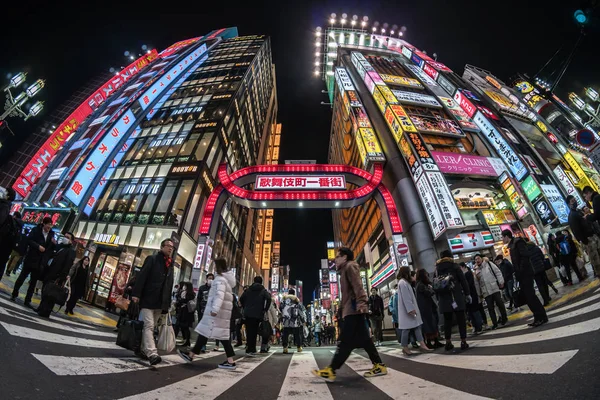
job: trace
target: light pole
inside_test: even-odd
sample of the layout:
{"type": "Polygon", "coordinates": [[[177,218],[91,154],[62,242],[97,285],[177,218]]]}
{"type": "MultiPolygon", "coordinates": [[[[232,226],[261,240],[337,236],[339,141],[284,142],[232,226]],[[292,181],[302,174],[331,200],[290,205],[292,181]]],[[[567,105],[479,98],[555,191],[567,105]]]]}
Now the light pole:
{"type": "Polygon", "coordinates": [[[6,101],[4,109],[5,110],[0,117],[0,121],[4,120],[8,117],[14,117],[16,116],[24,118],[26,120],[39,114],[43,108],[43,102],[41,101],[36,102],[30,109],[28,113],[26,113],[22,110],[22,106],[31,98],[41,91],[45,84],[45,80],[39,79],[27,88],[27,89],[16,96],[13,96],[11,89],[15,89],[25,82],[26,73],[21,72],[12,77],[8,86],[4,90],[6,93],[6,101]]]}

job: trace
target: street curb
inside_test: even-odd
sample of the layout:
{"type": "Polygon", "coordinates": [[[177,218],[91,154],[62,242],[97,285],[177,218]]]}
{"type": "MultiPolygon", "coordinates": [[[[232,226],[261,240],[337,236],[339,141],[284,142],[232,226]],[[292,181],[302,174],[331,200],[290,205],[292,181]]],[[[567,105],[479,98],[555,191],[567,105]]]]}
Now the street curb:
{"type": "MultiPolygon", "coordinates": [[[[579,288],[571,292],[566,294],[557,300],[550,303],[550,305],[545,307],[547,311],[558,307],[586,293],[595,289],[600,286],[600,279],[595,279],[586,285],[579,288]]],[[[508,318],[509,322],[527,317],[532,316],[532,312],[528,310],[524,311],[510,315],[508,318]]]]}

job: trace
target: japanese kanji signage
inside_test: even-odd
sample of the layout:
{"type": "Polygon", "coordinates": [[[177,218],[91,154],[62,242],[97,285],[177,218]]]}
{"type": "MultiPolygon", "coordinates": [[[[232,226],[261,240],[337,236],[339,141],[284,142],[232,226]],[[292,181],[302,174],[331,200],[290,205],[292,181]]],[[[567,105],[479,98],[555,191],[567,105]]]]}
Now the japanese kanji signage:
{"type": "Polygon", "coordinates": [[[442,215],[433,193],[425,177],[421,176],[421,178],[416,181],[416,185],[417,191],[421,199],[421,203],[424,209],[434,237],[436,240],[446,229],[442,215]]]}
{"type": "Polygon", "coordinates": [[[446,97],[438,96],[439,99],[446,108],[446,109],[452,113],[462,128],[472,130],[479,131],[479,128],[472,121],[464,110],[458,106],[458,105],[452,98],[446,97]]]}
{"type": "Polygon", "coordinates": [[[24,224],[35,225],[41,224],[45,217],[50,217],[52,220],[54,229],[61,231],[64,227],[71,213],[71,209],[61,208],[46,208],[26,207],[21,211],[22,215],[22,220],[24,224]]]}
{"type": "Polygon", "coordinates": [[[432,96],[419,93],[404,91],[396,90],[392,90],[393,95],[396,97],[399,102],[409,104],[426,106],[427,107],[441,108],[442,107],[438,101],[432,96]]]}
{"type": "Polygon", "coordinates": [[[78,206],[82,203],[83,197],[91,186],[94,179],[100,172],[102,167],[109,159],[112,152],[131,127],[135,125],[136,119],[130,109],[118,118],[117,122],[108,129],[105,134],[99,141],[86,160],[82,167],[70,182],[67,190],[65,191],[64,196],[78,206]]]}
{"type": "Polygon", "coordinates": [[[384,156],[381,148],[374,131],[372,128],[359,128],[360,137],[364,143],[367,158],[371,161],[386,161],[384,156]]]}
{"type": "Polygon", "coordinates": [[[555,175],[558,179],[561,185],[565,190],[568,195],[573,195],[577,199],[578,207],[582,207],[586,204],[583,199],[575,187],[573,183],[566,174],[562,167],[559,164],[553,171],[555,175]]]}
{"type": "Polygon", "coordinates": [[[553,185],[549,185],[541,184],[540,186],[552,208],[557,216],[561,224],[564,224],[568,222],[569,209],[566,203],[559,190],[553,185]]]}
{"type": "Polygon", "coordinates": [[[475,106],[461,90],[457,90],[454,96],[454,99],[466,113],[468,117],[473,118],[477,110],[475,106]]]}
{"type": "Polygon", "coordinates": [[[450,228],[460,227],[464,225],[461,215],[453,198],[448,188],[448,185],[440,172],[429,172],[424,175],[426,175],[433,190],[433,193],[439,206],[441,214],[446,222],[446,225],[450,228]]]}
{"type": "Polygon", "coordinates": [[[345,68],[337,67],[335,70],[335,76],[342,98],[346,90],[354,91],[354,87],[352,82],[345,68]]]}
{"type": "Polygon", "coordinates": [[[261,269],[264,270],[269,270],[271,267],[271,255],[272,257],[271,248],[271,243],[264,243],[263,246],[262,252],[262,256],[261,269]]]}
{"type": "Polygon", "coordinates": [[[386,83],[390,83],[396,85],[417,88],[422,89],[423,85],[417,80],[413,78],[409,78],[401,76],[392,75],[384,74],[379,74],[382,80],[386,83]]]}
{"type": "Polygon", "coordinates": [[[499,154],[500,156],[508,166],[510,170],[519,181],[526,175],[527,169],[521,160],[498,131],[483,114],[481,111],[477,111],[474,118],[474,121],[481,130],[488,141],[495,149],[499,154]]]}
{"type": "Polygon", "coordinates": [[[321,176],[317,175],[295,176],[264,176],[258,175],[256,181],[255,190],[313,190],[317,189],[328,190],[342,190],[346,188],[345,178],[343,175],[335,176],[321,176]]]}

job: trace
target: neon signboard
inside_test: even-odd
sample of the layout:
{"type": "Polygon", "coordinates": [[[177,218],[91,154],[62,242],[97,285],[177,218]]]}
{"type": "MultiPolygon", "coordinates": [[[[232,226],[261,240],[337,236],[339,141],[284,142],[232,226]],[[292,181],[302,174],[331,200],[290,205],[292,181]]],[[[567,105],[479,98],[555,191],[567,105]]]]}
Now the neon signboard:
{"type": "Polygon", "coordinates": [[[316,175],[294,176],[263,176],[259,175],[256,179],[255,190],[276,190],[295,189],[299,190],[312,189],[324,189],[328,190],[335,189],[346,189],[346,183],[343,175],[332,175],[322,176],[316,175]]]}
{"type": "Polygon", "coordinates": [[[158,57],[156,50],[153,50],[149,53],[144,55],[125,68],[98,89],[71,113],[54,131],[30,161],[18,178],[12,188],[22,197],[26,197],[32,189],[33,186],[44,172],[53,158],[60,149],[69,139],[76,130],[94,110],[127,81],[152,62],[158,57]]]}

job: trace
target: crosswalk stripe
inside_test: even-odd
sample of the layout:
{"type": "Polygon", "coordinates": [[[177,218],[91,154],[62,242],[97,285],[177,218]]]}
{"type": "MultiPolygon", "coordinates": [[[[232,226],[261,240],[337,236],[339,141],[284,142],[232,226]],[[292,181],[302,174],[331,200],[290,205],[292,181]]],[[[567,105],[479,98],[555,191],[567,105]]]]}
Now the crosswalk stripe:
{"type": "Polygon", "coordinates": [[[99,336],[114,338],[116,338],[116,334],[111,332],[104,332],[99,330],[87,329],[80,328],[46,320],[32,315],[25,315],[18,311],[14,311],[10,310],[0,307],[0,314],[8,316],[17,319],[38,324],[44,326],[76,333],[99,336]]]}
{"type": "MultiPolygon", "coordinates": [[[[600,303],[595,303],[583,308],[550,318],[549,323],[554,323],[565,320],[588,313],[600,310],[600,303]]],[[[528,329],[531,329],[527,324],[523,324],[518,326],[503,328],[493,331],[486,331],[485,337],[492,335],[507,333],[528,329]]],[[[546,313],[549,317],[554,314],[550,313],[546,313]]]]}
{"type": "MultiPolygon", "coordinates": [[[[149,364],[141,359],[132,357],[114,358],[116,357],[72,357],[32,354],[34,357],[55,374],[61,376],[70,376],[75,375],[79,376],[111,374],[129,372],[147,369],[149,368],[149,364]]],[[[181,364],[185,363],[178,354],[172,354],[161,357],[163,361],[155,366],[157,368],[162,368],[181,364]]],[[[211,352],[213,353],[200,354],[193,359],[195,361],[218,356],[220,353],[211,352]]]]}
{"type": "Polygon", "coordinates": [[[506,373],[533,374],[551,374],[555,372],[577,354],[578,350],[574,350],[550,353],[538,354],[506,355],[487,355],[483,356],[469,355],[461,355],[423,354],[407,357],[403,355],[401,349],[384,348],[380,348],[380,352],[383,354],[416,362],[427,364],[481,371],[486,371],[506,373]]]}
{"type": "MultiPolygon", "coordinates": [[[[371,378],[373,385],[393,399],[406,399],[407,396],[417,399],[432,399],[457,400],[486,399],[486,397],[478,396],[416,377],[387,367],[388,374],[371,378]]],[[[357,354],[351,354],[345,364],[356,372],[361,375],[372,367],[371,362],[366,358],[357,354]]]]}
{"type": "Polygon", "coordinates": [[[315,384],[315,378],[311,373],[311,371],[319,368],[312,352],[304,352],[302,353],[294,353],[286,374],[278,399],[298,399],[298,397],[303,395],[310,396],[311,400],[321,400],[334,399],[326,384],[315,384]]]}
{"type": "Polygon", "coordinates": [[[53,333],[46,332],[35,329],[23,327],[3,322],[0,321],[0,325],[5,329],[13,336],[17,336],[22,338],[48,342],[73,346],[77,346],[107,349],[124,349],[111,342],[81,338],[53,333]]]}
{"type": "Polygon", "coordinates": [[[247,358],[245,357],[236,361],[237,366],[236,370],[214,369],[172,384],[150,391],[120,399],[123,400],[145,400],[149,399],[158,400],[166,399],[170,400],[177,399],[214,399],[233,386],[259,366],[275,352],[271,351],[266,357],[247,358]]]}
{"type": "Polygon", "coordinates": [[[483,339],[469,342],[472,347],[483,347],[502,346],[519,344],[532,343],[548,340],[563,338],[596,331],[600,328],[600,317],[566,326],[538,331],[533,331],[530,333],[494,339],[483,339]]]}
{"type": "MultiPolygon", "coordinates": [[[[547,314],[548,316],[557,314],[564,311],[574,308],[600,298],[600,294],[598,294],[571,304],[548,311],[547,314]]],[[[529,320],[533,320],[532,316],[529,320]]]]}
{"type": "MultiPolygon", "coordinates": [[[[10,301],[2,297],[0,297],[0,303],[2,303],[11,307],[13,307],[26,312],[29,316],[33,311],[31,309],[16,303],[10,301]]],[[[85,324],[70,320],[64,319],[65,318],[60,318],[60,320],[65,322],[71,325],[74,325],[86,328],[90,328],[90,324],[85,324]]]]}

